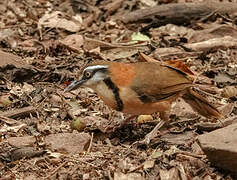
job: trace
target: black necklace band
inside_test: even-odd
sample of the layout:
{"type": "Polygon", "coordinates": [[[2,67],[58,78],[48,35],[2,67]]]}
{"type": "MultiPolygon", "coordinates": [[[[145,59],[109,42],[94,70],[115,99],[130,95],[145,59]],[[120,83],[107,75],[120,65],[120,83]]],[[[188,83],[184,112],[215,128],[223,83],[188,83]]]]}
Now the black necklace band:
{"type": "Polygon", "coordinates": [[[119,94],[119,88],[114,84],[110,78],[106,78],[108,79],[104,79],[104,81],[108,88],[111,89],[114,95],[115,100],[117,105],[117,109],[115,110],[120,111],[124,110],[123,109],[123,105],[124,106],[119,94]]]}

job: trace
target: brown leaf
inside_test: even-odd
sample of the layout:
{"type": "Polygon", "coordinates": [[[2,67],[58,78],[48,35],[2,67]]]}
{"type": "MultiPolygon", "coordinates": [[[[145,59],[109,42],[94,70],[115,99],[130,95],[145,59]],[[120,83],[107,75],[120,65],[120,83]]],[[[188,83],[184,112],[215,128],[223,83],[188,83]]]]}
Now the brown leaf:
{"type": "Polygon", "coordinates": [[[168,60],[170,61],[165,61],[165,63],[169,65],[182,71],[183,72],[184,72],[189,75],[195,75],[189,68],[186,64],[183,64],[185,63],[179,60],[168,60]]]}
{"type": "Polygon", "coordinates": [[[71,50],[77,52],[75,53],[79,53],[81,50],[81,48],[84,42],[83,36],[81,35],[73,34],[68,36],[62,40],[58,41],[61,43],[71,50]]]}
{"type": "MultiPolygon", "coordinates": [[[[164,64],[166,64],[183,72],[189,75],[194,75],[193,71],[190,70],[188,66],[183,63],[182,61],[178,60],[168,60],[170,61],[165,61],[164,64]]],[[[153,58],[148,56],[143,53],[138,54],[140,55],[140,60],[142,61],[149,62],[164,63],[162,62],[161,62],[153,58]]]]}

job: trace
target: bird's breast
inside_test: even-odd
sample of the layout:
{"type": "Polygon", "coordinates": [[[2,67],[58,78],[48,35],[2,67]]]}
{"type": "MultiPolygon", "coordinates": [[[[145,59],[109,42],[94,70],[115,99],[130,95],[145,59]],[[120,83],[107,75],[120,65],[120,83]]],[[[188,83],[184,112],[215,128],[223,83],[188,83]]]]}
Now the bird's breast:
{"type": "Polygon", "coordinates": [[[115,100],[113,91],[103,82],[99,83],[94,87],[93,88],[99,97],[103,100],[106,105],[114,109],[118,108],[117,107],[116,102],[115,100]]]}
{"type": "Polygon", "coordinates": [[[167,110],[170,106],[169,107],[169,102],[164,100],[165,101],[150,103],[145,103],[141,101],[138,97],[137,93],[127,86],[119,86],[117,92],[109,86],[105,82],[101,82],[94,87],[93,88],[98,95],[103,100],[106,105],[116,110],[118,110],[123,112],[128,114],[135,115],[147,114],[151,114],[155,112],[162,112],[167,110]],[[123,106],[121,110],[119,108],[119,106],[123,106]]]}

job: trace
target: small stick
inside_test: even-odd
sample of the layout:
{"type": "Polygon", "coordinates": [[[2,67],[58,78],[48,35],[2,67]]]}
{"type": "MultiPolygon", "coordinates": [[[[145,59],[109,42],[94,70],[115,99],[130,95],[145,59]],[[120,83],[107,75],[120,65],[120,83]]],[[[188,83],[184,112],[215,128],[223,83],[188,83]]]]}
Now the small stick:
{"type": "Polygon", "coordinates": [[[92,131],[90,143],[87,151],[87,154],[90,153],[92,145],[94,133],[92,131]]]}
{"type": "Polygon", "coordinates": [[[69,162],[66,161],[59,166],[51,173],[49,173],[51,174],[46,177],[42,179],[50,179],[51,175],[52,176],[61,168],[66,164],[69,162]]]}

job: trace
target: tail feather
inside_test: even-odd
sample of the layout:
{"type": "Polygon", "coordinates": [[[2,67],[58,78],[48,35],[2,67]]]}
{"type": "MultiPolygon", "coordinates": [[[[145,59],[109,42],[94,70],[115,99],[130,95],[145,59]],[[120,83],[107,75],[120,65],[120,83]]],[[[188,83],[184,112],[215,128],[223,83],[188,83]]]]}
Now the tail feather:
{"type": "Polygon", "coordinates": [[[223,116],[216,107],[213,106],[207,99],[197,92],[192,89],[194,88],[189,88],[185,94],[183,95],[183,99],[189,104],[190,104],[193,109],[202,115],[208,118],[214,118],[212,117],[219,119],[223,117],[223,116]]]}

